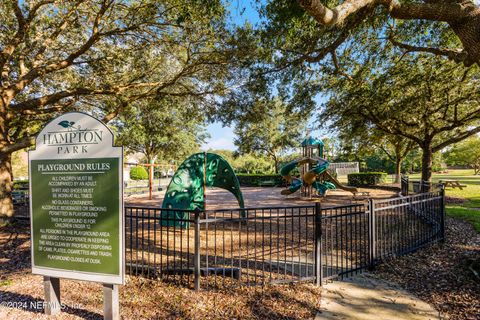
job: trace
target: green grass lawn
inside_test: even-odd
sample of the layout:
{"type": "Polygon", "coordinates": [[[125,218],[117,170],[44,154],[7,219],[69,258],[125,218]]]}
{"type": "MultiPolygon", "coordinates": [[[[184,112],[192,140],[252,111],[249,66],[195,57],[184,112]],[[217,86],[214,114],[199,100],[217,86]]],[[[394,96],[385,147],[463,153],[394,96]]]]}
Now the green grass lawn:
{"type": "MultiPolygon", "coordinates": [[[[440,180],[459,180],[460,184],[468,186],[461,190],[457,188],[452,188],[450,187],[446,189],[446,195],[453,197],[462,198],[466,200],[466,202],[459,204],[447,204],[446,208],[447,210],[447,215],[453,217],[463,219],[473,224],[476,230],[480,233],[480,175],[475,176],[472,170],[449,169],[447,173],[434,173],[432,177],[432,182],[437,182],[440,180]]],[[[412,179],[420,179],[420,174],[408,175],[412,179]]]]}

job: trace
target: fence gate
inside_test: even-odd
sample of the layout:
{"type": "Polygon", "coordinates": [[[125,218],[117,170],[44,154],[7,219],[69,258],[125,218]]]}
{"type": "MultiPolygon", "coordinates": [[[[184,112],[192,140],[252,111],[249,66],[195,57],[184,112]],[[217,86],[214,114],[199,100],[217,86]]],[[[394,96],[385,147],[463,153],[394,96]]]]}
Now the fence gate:
{"type": "Polygon", "coordinates": [[[366,205],[362,204],[322,209],[320,222],[321,228],[321,239],[320,262],[321,267],[320,281],[338,277],[349,276],[370,265],[370,249],[371,236],[370,232],[371,216],[366,205]]]}

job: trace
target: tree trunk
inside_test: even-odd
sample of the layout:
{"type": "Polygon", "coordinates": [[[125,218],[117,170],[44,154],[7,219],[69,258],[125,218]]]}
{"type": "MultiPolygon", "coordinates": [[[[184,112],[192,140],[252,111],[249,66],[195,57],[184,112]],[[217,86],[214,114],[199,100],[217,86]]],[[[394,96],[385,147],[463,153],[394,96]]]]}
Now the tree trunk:
{"type": "MultiPolygon", "coordinates": [[[[433,154],[431,144],[427,144],[422,147],[422,173],[421,180],[426,182],[431,183],[432,170],[433,154]]],[[[421,191],[429,191],[425,189],[421,191]]]]}
{"type": "Polygon", "coordinates": [[[272,157],[274,164],[274,170],[275,174],[278,174],[278,160],[277,156],[273,154],[272,157]]]}
{"type": "Polygon", "coordinates": [[[395,163],[395,175],[396,175],[395,179],[395,183],[400,183],[401,169],[401,167],[403,159],[397,156],[395,163]]]}
{"type": "Polygon", "coordinates": [[[1,154],[0,157],[0,220],[4,218],[9,218],[13,217],[14,212],[13,207],[12,193],[13,183],[13,178],[11,160],[11,154],[1,154]]]}

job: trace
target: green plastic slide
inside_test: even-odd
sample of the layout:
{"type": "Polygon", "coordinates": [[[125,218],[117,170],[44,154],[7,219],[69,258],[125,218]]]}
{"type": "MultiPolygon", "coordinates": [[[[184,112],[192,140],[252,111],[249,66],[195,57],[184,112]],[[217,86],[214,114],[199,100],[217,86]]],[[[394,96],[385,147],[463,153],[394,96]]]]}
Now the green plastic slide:
{"type": "MultiPolygon", "coordinates": [[[[236,198],[239,204],[240,208],[244,208],[244,200],[240,188],[239,182],[232,168],[227,161],[217,154],[209,153],[198,153],[192,155],[183,162],[173,176],[167,190],[161,208],[174,210],[170,211],[163,211],[161,224],[164,226],[175,226],[188,228],[189,224],[189,214],[182,211],[174,211],[175,209],[182,210],[205,210],[205,187],[218,187],[230,191],[236,198]]],[[[242,211],[242,217],[245,212],[242,211]]]]}

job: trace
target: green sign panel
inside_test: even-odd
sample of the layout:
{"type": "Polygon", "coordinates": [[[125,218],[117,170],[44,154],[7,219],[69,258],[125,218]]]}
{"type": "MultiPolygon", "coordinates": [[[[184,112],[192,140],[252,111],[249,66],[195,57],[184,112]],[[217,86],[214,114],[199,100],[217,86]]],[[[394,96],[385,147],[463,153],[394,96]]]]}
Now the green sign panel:
{"type": "Polygon", "coordinates": [[[50,276],[119,284],[123,283],[124,274],[123,253],[122,153],[120,148],[112,147],[113,135],[103,123],[85,114],[79,113],[68,113],[54,120],[45,127],[37,138],[36,150],[31,152],[29,157],[30,176],[32,250],[32,268],[34,273],[50,276]]]}

